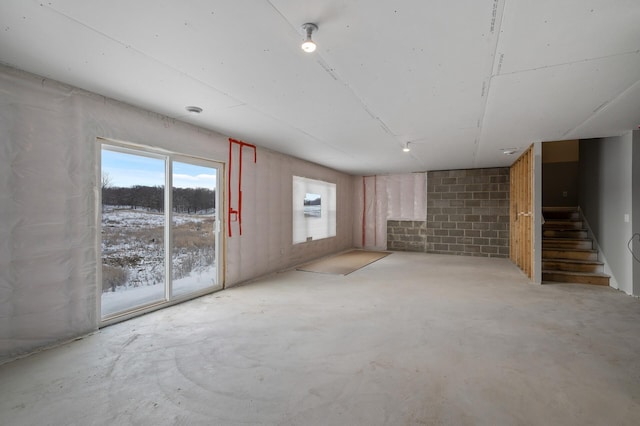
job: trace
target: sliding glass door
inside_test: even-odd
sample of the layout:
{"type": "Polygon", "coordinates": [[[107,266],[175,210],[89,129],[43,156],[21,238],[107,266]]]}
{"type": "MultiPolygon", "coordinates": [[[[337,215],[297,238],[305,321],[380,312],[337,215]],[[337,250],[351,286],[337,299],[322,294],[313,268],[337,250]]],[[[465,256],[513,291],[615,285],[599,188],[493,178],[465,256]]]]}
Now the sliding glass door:
{"type": "Polygon", "coordinates": [[[101,310],[103,321],[138,311],[142,312],[152,308],[209,292],[222,287],[219,272],[220,208],[218,202],[221,172],[220,164],[210,161],[134,149],[118,145],[103,144],[101,152],[101,208],[102,214],[101,227],[102,277],[101,310]]]}
{"type": "Polygon", "coordinates": [[[216,168],[208,164],[183,161],[172,161],[172,180],[173,184],[172,195],[172,281],[171,294],[175,297],[199,291],[204,289],[220,287],[217,275],[216,248],[219,235],[219,223],[216,219],[217,195],[216,186],[218,174],[216,168]]]}

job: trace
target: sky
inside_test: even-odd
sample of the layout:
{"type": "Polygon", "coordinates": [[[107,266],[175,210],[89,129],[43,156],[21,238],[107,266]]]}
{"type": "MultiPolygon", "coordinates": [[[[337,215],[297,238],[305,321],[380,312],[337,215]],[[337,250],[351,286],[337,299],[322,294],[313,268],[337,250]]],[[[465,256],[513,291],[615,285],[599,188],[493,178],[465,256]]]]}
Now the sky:
{"type": "MultiPolygon", "coordinates": [[[[108,175],[110,185],[114,187],[128,187],[136,185],[147,186],[164,186],[164,160],[102,149],[102,176],[108,175]]],[[[216,169],[174,161],[173,166],[173,186],[181,188],[202,188],[215,189],[216,183],[216,169]]]]}

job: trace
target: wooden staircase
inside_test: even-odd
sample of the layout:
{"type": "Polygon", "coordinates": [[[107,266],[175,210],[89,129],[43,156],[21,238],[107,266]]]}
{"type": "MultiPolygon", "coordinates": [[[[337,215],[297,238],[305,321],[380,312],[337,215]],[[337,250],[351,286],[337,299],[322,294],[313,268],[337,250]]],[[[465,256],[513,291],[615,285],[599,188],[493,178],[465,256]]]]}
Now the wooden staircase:
{"type": "Polygon", "coordinates": [[[543,225],[542,280],[553,282],[591,284],[608,286],[610,277],[603,273],[603,263],[598,261],[597,251],[593,247],[593,241],[588,236],[588,231],[584,227],[584,223],[578,207],[543,207],[543,215],[545,221],[543,225]]]}

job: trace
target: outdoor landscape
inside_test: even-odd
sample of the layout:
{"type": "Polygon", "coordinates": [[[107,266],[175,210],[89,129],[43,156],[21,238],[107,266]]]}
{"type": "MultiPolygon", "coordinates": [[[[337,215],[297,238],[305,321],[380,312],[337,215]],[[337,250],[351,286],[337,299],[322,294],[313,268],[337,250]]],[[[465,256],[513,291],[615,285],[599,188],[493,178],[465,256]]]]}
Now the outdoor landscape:
{"type": "MultiPolygon", "coordinates": [[[[102,203],[102,305],[103,315],[123,310],[128,307],[165,299],[165,248],[164,227],[165,223],[163,187],[135,186],[130,188],[116,187],[103,188],[102,203]]],[[[205,188],[173,188],[172,231],[173,244],[172,261],[173,296],[195,291],[215,284],[215,245],[214,234],[215,212],[215,192],[205,188]]]]}
{"type": "Polygon", "coordinates": [[[316,218],[321,218],[321,196],[318,194],[306,193],[303,202],[303,211],[305,217],[316,218]]]}

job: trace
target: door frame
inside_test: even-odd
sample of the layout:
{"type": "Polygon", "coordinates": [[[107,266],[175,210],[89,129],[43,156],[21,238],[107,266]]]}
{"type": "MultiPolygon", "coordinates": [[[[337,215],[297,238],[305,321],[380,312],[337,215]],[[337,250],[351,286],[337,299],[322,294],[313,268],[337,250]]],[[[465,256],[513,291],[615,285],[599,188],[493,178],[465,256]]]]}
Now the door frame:
{"type": "MultiPolygon", "coordinates": [[[[226,197],[224,193],[226,174],[226,166],[223,162],[207,158],[189,155],[147,145],[121,141],[108,138],[96,137],[96,146],[95,205],[96,210],[95,219],[96,233],[95,244],[97,257],[96,264],[96,307],[98,328],[100,328],[142,315],[147,313],[225,289],[225,260],[226,237],[224,220],[226,197]],[[125,152],[142,153],[155,158],[165,158],[165,187],[167,181],[171,181],[173,161],[192,163],[216,168],[216,219],[214,225],[216,265],[216,286],[207,288],[184,295],[171,298],[171,282],[165,282],[165,300],[151,303],[112,315],[103,319],[101,302],[102,288],[102,256],[101,243],[102,209],[101,181],[102,165],[101,156],[103,144],[125,152]]],[[[165,201],[166,222],[165,229],[165,276],[170,278],[172,237],[171,227],[172,219],[171,205],[172,191],[168,191],[165,201]]]]}
{"type": "Polygon", "coordinates": [[[542,147],[541,142],[534,143],[513,162],[510,168],[510,259],[535,283],[541,283],[542,269],[542,225],[543,221],[542,214],[542,147]]]}

